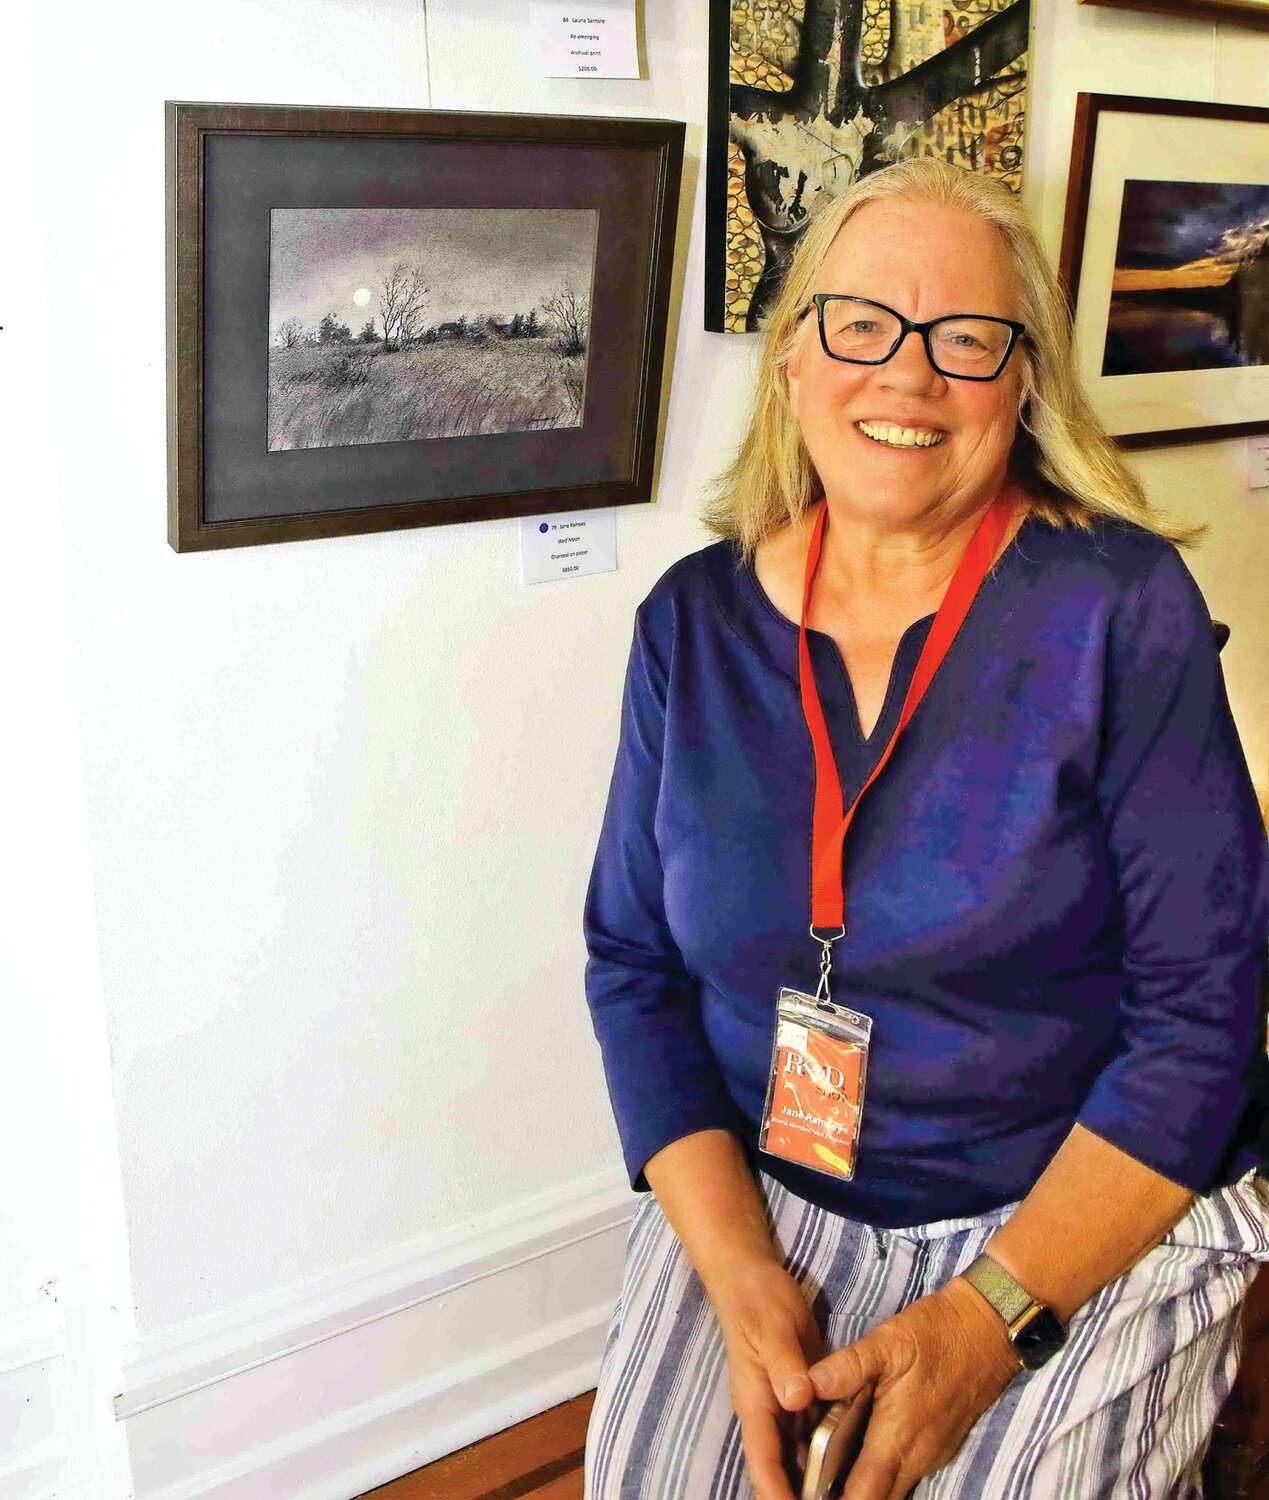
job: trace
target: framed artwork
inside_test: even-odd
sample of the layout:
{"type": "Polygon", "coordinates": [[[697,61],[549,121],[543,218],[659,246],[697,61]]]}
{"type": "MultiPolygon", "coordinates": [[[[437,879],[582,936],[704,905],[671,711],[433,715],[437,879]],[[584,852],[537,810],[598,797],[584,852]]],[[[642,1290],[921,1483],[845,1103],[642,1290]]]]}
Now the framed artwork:
{"type": "Polygon", "coordinates": [[[1269,27],[1269,0],[1079,0],[1079,3],[1143,11],[1211,22],[1235,23],[1257,27],[1269,27]]]}
{"type": "Polygon", "coordinates": [[[749,0],[710,0],[710,67],[707,140],[705,328],[713,332],[755,331],[807,219],[820,200],[834,196],[860,176],[907,156],[935,154],[970,169],[997,175],[1016,191],[1021,188],[1029,31],[1029,0],[749,0]]]}
{"type": "Polygon", "coordinates": [[[1139,97],[1080,93],[1077,108],[1059,269],[1073,307],[1077,365],[1102,422],[1124,447],[1143,447],[1242,436],[1269,430],[1269,108],[1139,97]]]}
{"type": "Polygon", "coordinates": [[[644,502],[651,498],[684,136],[683,122],[452,112],[289,107],[167,101],[169,543],[179,552],[644,502]]]}

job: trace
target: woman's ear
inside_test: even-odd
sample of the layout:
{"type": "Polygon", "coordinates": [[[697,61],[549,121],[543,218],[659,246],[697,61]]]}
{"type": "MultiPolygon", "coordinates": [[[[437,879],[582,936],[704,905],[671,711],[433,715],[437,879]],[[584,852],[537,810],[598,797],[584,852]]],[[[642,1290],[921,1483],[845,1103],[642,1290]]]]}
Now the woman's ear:
{"type": "Polygon", "coordinates": [[[805,341],[800,335],[796,341],[795,346],[785,366],[785,379],[788,403],[795,420],[799,418],[800,384],[800,373],[805,341]]]}
{"type": "Polygon", "coordinates": [[[1032,363],[1029,354],[1023,349],[1022,369],[1018,401],[1018,415],[1021,419],[1034,391],[1034,383],[1032,363]]]}
{"type": "Polygon", "coordinates": [[[814,307],[807,306],[799,316],[784,366],[785,391],[789,407],[795,419],[799,419],[800,381],[802,366],[811,336],[811,326],[815,321],[814,307]]]}

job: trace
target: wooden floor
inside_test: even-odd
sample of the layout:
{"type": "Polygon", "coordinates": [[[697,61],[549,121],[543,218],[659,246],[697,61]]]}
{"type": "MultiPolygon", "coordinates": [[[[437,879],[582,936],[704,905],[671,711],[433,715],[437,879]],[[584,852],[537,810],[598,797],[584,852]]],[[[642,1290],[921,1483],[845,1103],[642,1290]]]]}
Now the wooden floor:
{"type": "Polygon", "coordinates": [[[593,1390],[365,1494],[377,1500],[581,1500],[583,1489],[583,1457],[586,1431],[595,1394],[593,1390]]]}

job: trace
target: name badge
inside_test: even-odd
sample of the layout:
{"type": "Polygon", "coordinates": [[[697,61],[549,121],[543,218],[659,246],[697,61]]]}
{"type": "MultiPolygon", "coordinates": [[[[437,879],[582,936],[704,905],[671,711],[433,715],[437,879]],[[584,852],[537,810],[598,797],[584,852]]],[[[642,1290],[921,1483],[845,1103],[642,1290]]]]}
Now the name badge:
{"type": "Polygon", "coordinates": [[[767,1094],[757,1143],[763,1151],[837,1178],[848,1180],[854,1176],[862,1116],[872,1018],[831,1001],[821,1002],[797,989],[780,989],[767,1094]]]}

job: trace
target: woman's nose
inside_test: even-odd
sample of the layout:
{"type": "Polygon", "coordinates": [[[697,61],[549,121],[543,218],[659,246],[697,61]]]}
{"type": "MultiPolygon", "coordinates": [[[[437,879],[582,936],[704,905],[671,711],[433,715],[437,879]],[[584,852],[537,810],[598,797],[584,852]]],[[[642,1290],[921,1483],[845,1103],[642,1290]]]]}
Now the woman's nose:
{"type": "Polygon", "coordinates": [[[908,390],[923,392],[934,390],[945,383],[945,377],[935,369],[928,358],[923,338],[915,331],[907,331],[898,348],[888,361],[876,370],[883,383],[908,390]]]}

